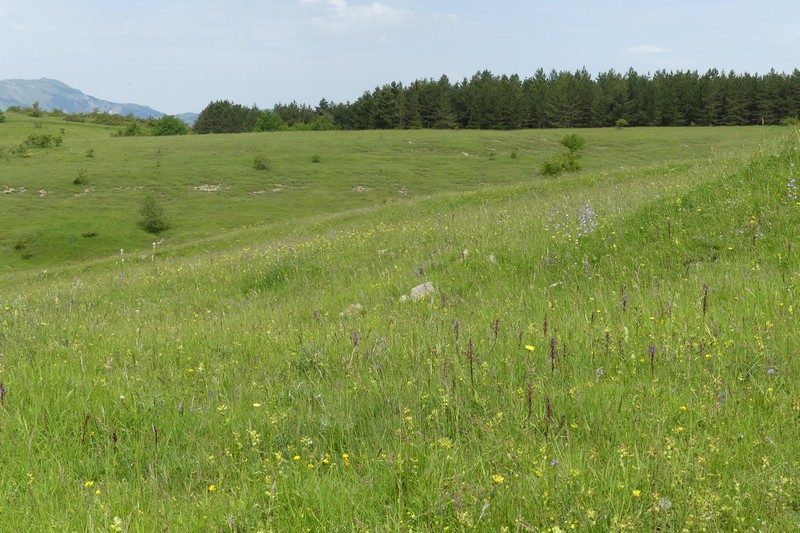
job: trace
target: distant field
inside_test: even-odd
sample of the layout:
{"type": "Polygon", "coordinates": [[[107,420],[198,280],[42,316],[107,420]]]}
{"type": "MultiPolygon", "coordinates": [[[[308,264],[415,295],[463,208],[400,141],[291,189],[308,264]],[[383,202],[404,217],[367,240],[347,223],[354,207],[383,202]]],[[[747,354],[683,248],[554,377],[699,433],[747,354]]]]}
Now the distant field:
{"type": "MultiPolygon", "coordinates": [[[[440,193],[478,190],[488,187],[539,181],[538,168],[549,155],[563,149],[558,143],[565,130],[491,131],[436,131],[298,132],[170,137],[111,137],[120,128],[68,122],[58,117],[35,118],[7,112],[8,121],[0,126],[0,188],[0,225],[6,229],[0,237],[0,271],[40,268],[113,255],[124,249],[135,256],[150,252],[153,241],[163,238],[170,246],[190,243],[199,239],[221,237],[234,228],[263,224],[293,225],[300,218],[398,202],[440,193]],[[148,190],[157,193],[173,228],[156,238],[139,228],[139,209],[148,190]],[[49,134],[64,139],[60,147],[30,148],[23,158],[11,152],[31,134],[49,134]],[[270,162],[269,170],[254,169],[255,156],[266,156],[270,162]],[[84,177],[82,185],[72,183],[80,173],[84,177]]],[[[779,128],[732,128],[606,129],[581,131],[588,142],[582,160],[585,171],[613,173],[667,162],[694,161],[747,153],[786,130],[779,128]]]]}
{"type": "Polygon", "coordinates": [[[144,532],[163,531],[241,532],[462,531],[564,532],[569,531],[800,531],[800,344],[798,314],[800,205],[798,131],[787,128],[585,130],[584,171],[550,179],[536,173],[565,132],[420,131],[299,133],[169,138],[111,138],[112,129],[42,119],[40,129],[28,117],[6,114],[0,186],[26,190],[1,195],[3,268],[0,289],[0,530],[144,532]],[[174,222],[161,245],[137,226],[137,212],[147,190],[156,191],[174,222]],[[10,151],[31,133],[63,129],[63,145],[19,157],[10,151]],[[271,157],[271,169],[257,172],[251,163],[259,153],[271,157]],[[86,169],[87,185],[72,184],[79,168],[86,169]]]}

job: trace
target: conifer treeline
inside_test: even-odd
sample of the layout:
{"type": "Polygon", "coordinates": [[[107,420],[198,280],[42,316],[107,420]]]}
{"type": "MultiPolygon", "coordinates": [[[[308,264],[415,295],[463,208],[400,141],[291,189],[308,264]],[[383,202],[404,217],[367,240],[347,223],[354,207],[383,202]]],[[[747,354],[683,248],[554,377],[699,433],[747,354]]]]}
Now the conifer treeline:
{"type": "Polygon", "coordinates": [[[316,108],[295,103],[275,105],[274,111],[287,125],[296,127],[358,129],[439,128],[513,129],[526,128],[587,127],[607,127],[625,123],[630,126],[657,126],[777,124],[788,118],[800,116],[800,69],[788,74],[771,71],[764,75],[741,74],[713,69],[701,75],[696,71],[658,71],[652,75],[640,75],[632,69],[623,74],[612,70],[593,77],[585,70],[546,73],[540,68],[532,77],[522,79],[518,75],[498,76],[486,70],[452,84],[448,78],[418,80],[408,85],[396,82],[366,92],[353,103],[330,103],[323,99],[316,108]]]}

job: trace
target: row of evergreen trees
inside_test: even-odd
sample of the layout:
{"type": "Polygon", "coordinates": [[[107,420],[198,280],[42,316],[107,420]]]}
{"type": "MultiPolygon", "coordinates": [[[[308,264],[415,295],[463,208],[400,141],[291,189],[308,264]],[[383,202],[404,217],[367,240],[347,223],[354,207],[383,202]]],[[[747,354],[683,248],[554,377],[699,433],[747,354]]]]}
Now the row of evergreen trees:
{"type": "MultiPolygon", "coordinates": [[[[393,82],[366,92],[354,102],[331,103],[323,99],[315,108],[293,102],[289,104],[277,104],[273,111],[285,126],[301,129],[331,129],[465,128],[492,129],[607,127],[616,125],[647,126],[726,125],[776,124],[800,117],[800,70],[796,69],[789,75],[772,70],[764,75],[740,74],[713,69],[701,75],[696,71],[658,71],[653,75],[640,75],[632,69],[623,74],[610,70],[594,78],[585,70],[546,73],[540,68],[532,77],[521,79],[518,75],[498,76],[484,70],[453,84],[448,78],[416,80],[409,85],[393,82]]],[[[257,108],[239,107],[240,116],[248,116],[246,128],[237,131],[251,131],[259,114],[257,108]]],[[[200,133],[219,131],[205,129],[207,111],[219,108],[221,103],[215,102],[202,112],[194,129],[200,133]]]]}

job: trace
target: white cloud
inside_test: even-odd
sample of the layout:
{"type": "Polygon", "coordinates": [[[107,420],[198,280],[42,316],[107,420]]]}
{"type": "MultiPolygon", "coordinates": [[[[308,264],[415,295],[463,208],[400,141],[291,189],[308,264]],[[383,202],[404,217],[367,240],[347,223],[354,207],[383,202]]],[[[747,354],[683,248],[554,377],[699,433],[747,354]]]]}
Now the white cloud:
{"type": "Polygon", "coordinates": [[[372,33],[384,32],[390,29],[404,27],[417,16],[411,10],[393,7],[383,2],[375,1],[368,3],[349,3],[345,0],[301,0],[301,3],[310,6],[314,6],[311,15],[311,20],[323,31],[335,34],[372,33]]]}
{"type": "Polygon", "coordinates": [[[438,23],[443,21],[450,24],[450,25],[457,26],[461,24],[461,19],[458,15],[450,13],[446,14],[439,13],[435,12],[430,15],[430,20],[434,22],[434,23],[438,23]]]}
{"type": "Polygon", "coordinates": [[[664,53],[666,50],[660,47],[655,46],[651,45],[637,45],[639,46],[630,47],[622,51],[627,55],[639,56],[648,55],[656,55],[664,53]]]}

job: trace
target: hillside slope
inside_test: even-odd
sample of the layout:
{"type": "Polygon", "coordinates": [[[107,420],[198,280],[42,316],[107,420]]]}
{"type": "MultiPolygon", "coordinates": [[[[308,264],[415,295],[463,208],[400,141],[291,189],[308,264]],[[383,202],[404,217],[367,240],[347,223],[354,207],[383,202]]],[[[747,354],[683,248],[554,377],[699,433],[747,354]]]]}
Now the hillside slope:
{"type": "Polygon", "coordinates": [[[86,269],[17,274],[0,291],[0,435],[5,449],[0,479],[0,510],[6,521],[51,530],[336,531],[550,530],[647,531],[797,530],[800,525],[800,405],[797,398],[800,363],[796,304],[800,262],[794,242],[800,218],[797,187],[798,137],[762,144],[753,156],[645,166],[631,171],[588,171],[574,176],[415,196],[403,201],[296,220],[288,230],[259,225],[230,232],[213,248],[177,257],[156,247],[142,262],[119,256],[86,269]],[[434,289],[417,301],[410,291],[426,282],[434,289]]]}
{"type": "MultiPolygon", "coordinates": [[[[154,241],[165,240],[164,249],[176,250],[187,245],[218,246],[213,240],[224,242],[236,228],[251,226],[296,226],[299,220],[356,209],[406,204],[411,200],[441,193],[475,191],[495,186],[532,183],[557,189],[573,177],[544,178],[537,173],[542,161],[564,148],[558,143],[567,130],[487,131],[288,132],[167,137],[119,136],[126,126],[72,122],[58,116],[33,117],[9,112],[0,130],[0,220],[0,270],[7,272],[39,269],[118,255],[121,248],[134,257],[148,255],[154,241]],[[141,203],[149,192],[157,196],[171,222],[171,229],[157,236],[146,233],[139,224],[141,203]],[[26,145],[32,139],[60,139],[60,144],[44,147],[26,145]],[[269,169],[255,169],[255,158],[267,158],[269,169]]],[[[635,173],[643,167],[656,166],[651,172],[672,172],[692,166],[734,164],[764,142],[786,133],[785,128],[695,128],[608,130],[582,130],[588,143],[581,161],[586,171],[601,176],[635,173]]]]}
{"type": "Polygon", "coordinates": [[[14,79],[0,80],[0,109],[5,109],[11,106],[29,107],[38,102],[42,110],[47,111],[58,109],[67,113],[91,113],[96,110],[103,113],[126,115],[130,114],[139,118],[159,118],[165,114],[143,105],[128,103],[115,103],[90,96],[57,80],[42,78],[35,80],[26,80],[14,79]]]}

